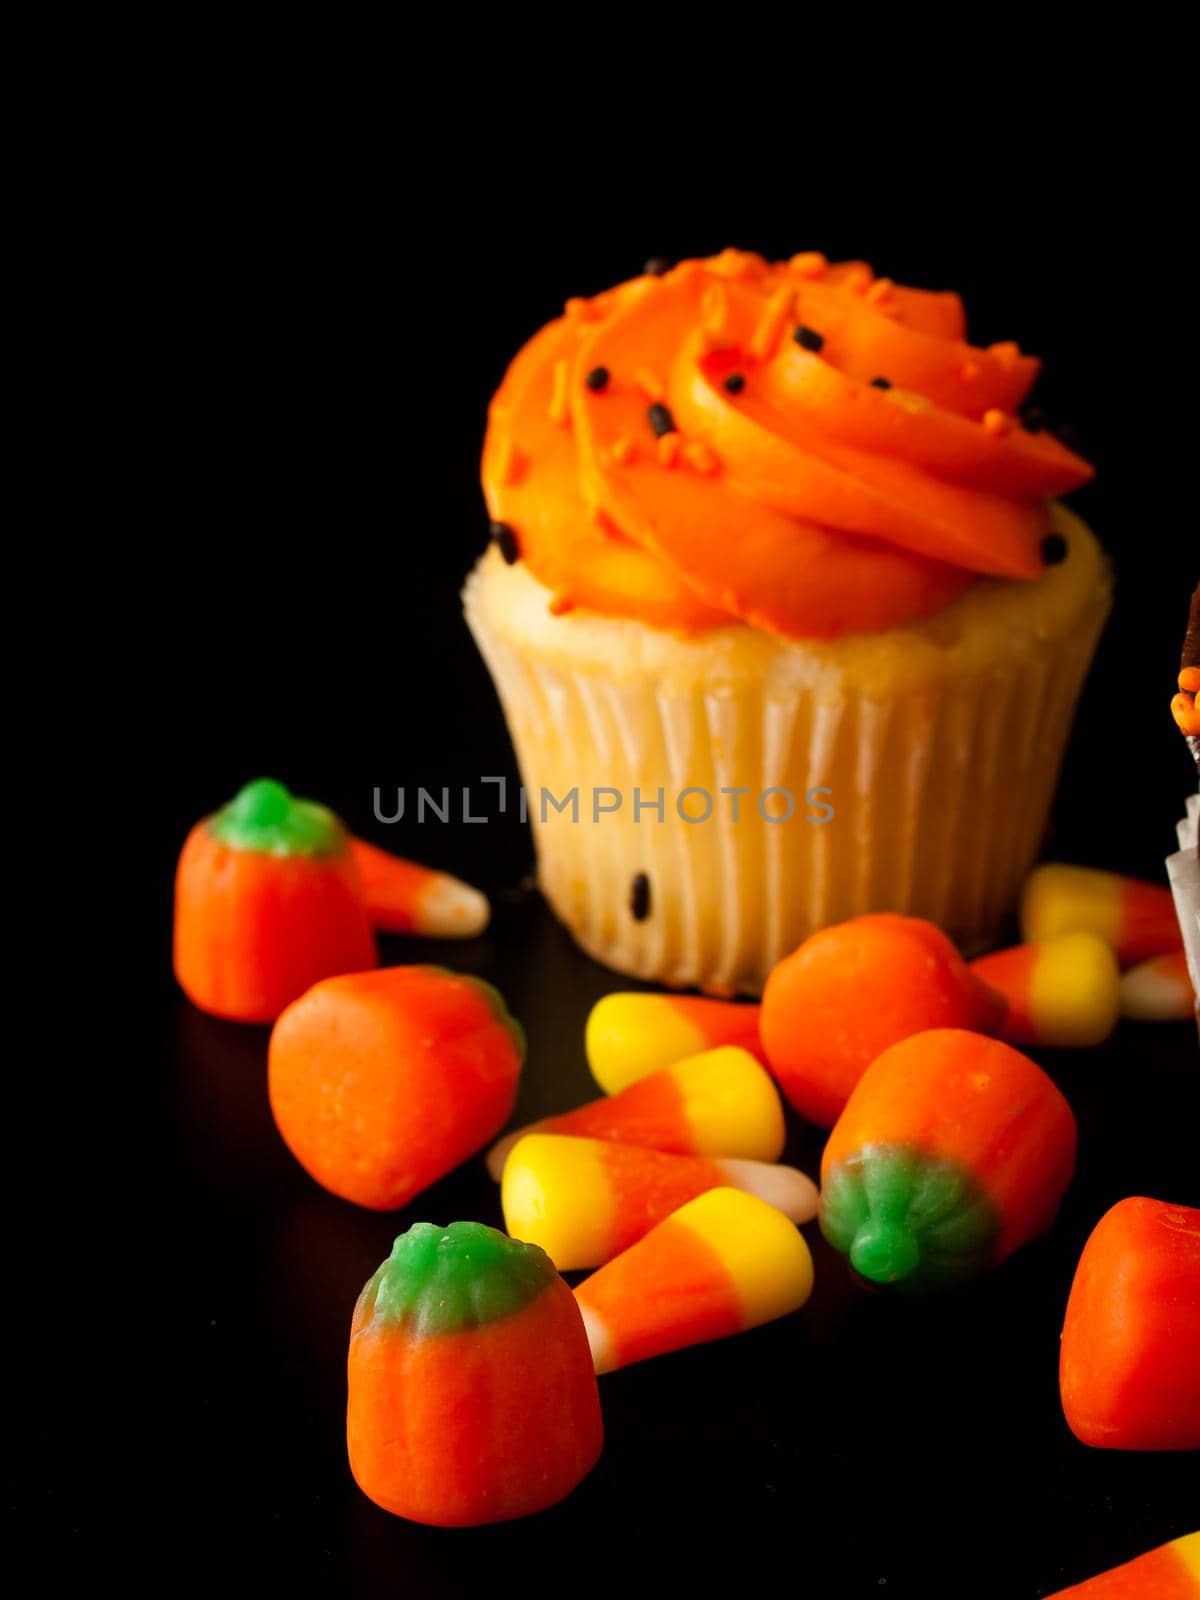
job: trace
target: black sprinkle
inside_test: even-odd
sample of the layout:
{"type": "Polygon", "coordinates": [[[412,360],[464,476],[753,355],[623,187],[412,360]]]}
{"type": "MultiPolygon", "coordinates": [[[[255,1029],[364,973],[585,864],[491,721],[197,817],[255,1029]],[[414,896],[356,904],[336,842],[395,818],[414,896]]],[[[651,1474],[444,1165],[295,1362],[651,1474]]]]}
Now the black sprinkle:
{"type": "Polygon", "coordinates": [[[650,881],[647,873],[639,872],[632,879],[629,904],[631,914],[635,921],[641,922],[647,919],[650,913],[651,899],[650,881]]]}
{"type": "Polygon", "coordinates": [[[655,402],[648,407],[647,416],[651,427],[656,437],[660,438],[676,431],[676,424],[670,411],[665,405],[655,402]]]}
{"type": "Polygon", "coordinates": [[[1046,536],[1042,541],[1041,552],[1043,560],[1046,565],[1056,565],[1065,560],[1068,553],[1068,542],[1062,534],[1053,533],[1046,536]]]}
{"type": "Polygon", "coordinates": [[[891,380],[883,376],[878,376],[870,380],[870,386],[883,390],[889,390],[892,386],[891,380]]]}
{"type": "Polygon", "coordinates": [[[794,341],[804,349],[815,353],[821,350],[825,342],[824,336],[811,328],[800,324],[794,331],[793,336],[794,341]]]}
{"type": "Polygon", "coordinates": [[[739,394],[744,389],[746,381],[744,375],[736,372],[728,375],[724,381],[723,386],[730,394],[739,394]]]}
{"type": "Polygon", "coordinates": [[[500,522],[492,522],[489,526],[489,534],[491,539],[497,546],[506,564],[513,565],[520,559],[520,550],[515,532],[510,525],[500,522]]]}
{"type": "Polygon", "coordinates": [[[586,388],[594,392],[599,392],[605,389],[609,382],[610,374],[607,368],[603,366],[598,366],[588,371],[585,377],[586,388]]]}
{"type": "Polygon", "coordinates": [[[646,260],[643,271],[646,275],[661,277],[669,271],[671,265],[670,261],[662,257],[654,257],[646,260]]]}

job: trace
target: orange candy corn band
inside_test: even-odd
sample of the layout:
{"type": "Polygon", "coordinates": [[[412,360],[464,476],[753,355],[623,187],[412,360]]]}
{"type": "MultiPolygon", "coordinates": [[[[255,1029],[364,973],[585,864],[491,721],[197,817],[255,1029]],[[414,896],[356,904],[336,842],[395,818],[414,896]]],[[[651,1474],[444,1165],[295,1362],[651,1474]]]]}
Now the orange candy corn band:
{"type": "Polygon", "coordinates": [[[815,1216],[818,1196],[813,1181],[793,1167],[751,1160],[702,1158],[674,1155],[628,1145],[537,1132],[524,1136],[510,1152],[504,1167],[500,1196],[508,1234],[541,1247],[561,1271],[598,1266],[629,1247],[669,1214],[706,1191],[729,1186],[750,1193],[798,1222],[815,1216]]]}
{"type": "Polygon", "coordinates": [[[786,1315],[804,1304],[813,1288],[812,1260],[803,1237],[785,1216],[758,1197],[728,1188],[717,1188],[697,1197],[664,1220],[640,1241],[583,1282],[576,1291],[597,1373],[687,1346],[725,1337],[786,1315]]]}
{"type": "Polygon", "coordinates": [[[1047,1600],[1200,1600],[1200,1531],[1182,1537],[1148,1552],[1126,1563],[1049,1596],[1047,1600]]]}
{"type": "Polygon", "coordinates": [[[1010,344],[971,348],[957,296],[903,288],[875,277],[863,263],[831,265],[812,252],[777,264],[742,252],[727,251],[571,304],[565,317],[541,330],[517,356],[492,404],[482,477],[490,513],[562,611],[576,605],[690,633],[737,618],[790,638],[900,625],[941,608],[980,573],[1030,579],[1041,573],[1047,497],[1079,486],[1092,469],[1047,433],[1025,431],[1013,416],[1037,375],[1038,363],[1010,344]]]}
{"type": "Polygon", "coordinates": [[[681,1155],[738,1157],[773,1162],[781,1155],[787,1133],[779,1096],[765,1069],[748,1052],[735,1046],[725,1046],[696,1055],[642,1078],[617,1093],[507,1135],[488,1152],[488,1169],[499,1180],[509,1151],[525,1134],[535,1131],[618,1142],[681,1155]]]}
{"type": "Polygon", "coordinates": [[[1016,945],[972,961],[970,971],[1006,998],[1008,1008],[998,1035],[1008,1043],[1021,1046],[1035,1044],[1079,1049],[1101,1043],[1113,1030],[1120,1012],[1121,980],[1115,954],[1107,942],[1094,933],[1080,931],[1061,935],[1039,944],[1016,945]]]}
{"type": "Polygon", "coordinates": [[[486,897],[477,890],[449,875],[393,855],[355,837],[350,842],[350,850],[358,875],[367,914],[372,926],[382,932],[442,937],[472,937],[485,930],[491,913],[486,897]]]}

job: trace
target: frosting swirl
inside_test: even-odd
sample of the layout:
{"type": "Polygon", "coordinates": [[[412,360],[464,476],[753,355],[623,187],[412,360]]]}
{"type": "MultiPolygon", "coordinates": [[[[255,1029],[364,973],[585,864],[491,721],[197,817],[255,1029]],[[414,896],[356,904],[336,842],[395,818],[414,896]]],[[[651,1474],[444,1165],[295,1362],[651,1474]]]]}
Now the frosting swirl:
{"type": "Polygon", "coordinates": [[[709,260],[684,262],[661,276],[644,275],[590,300],[574,300],[516,356],[491,406],[482,469],[487,505],[508,546],[551,591],[556,612],[579,606],[688,633],[738,620],[786,637],[821,637],[900,625],[937,611],[981,574],[1026,581],[1041,575],[1050,497],[1083,484],[1093,469],[1049,433],[1024,429],[1014,415],[1036,378],[1040,364],[1010,342],[979,349],[968,344],[959,296],[899,287],[858,262],[834,265],[812,252],[779,264],[730,249],[709,260]]]}

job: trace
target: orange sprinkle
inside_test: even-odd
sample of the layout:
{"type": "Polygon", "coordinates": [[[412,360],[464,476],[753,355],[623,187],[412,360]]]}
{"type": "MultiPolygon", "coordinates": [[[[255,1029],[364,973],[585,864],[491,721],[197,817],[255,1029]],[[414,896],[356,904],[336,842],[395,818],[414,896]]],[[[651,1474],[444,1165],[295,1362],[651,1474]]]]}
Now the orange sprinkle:
{"type": "Polygon", "coordinates": [[[981,373],[981,369],[977,363],[972,361],[968,361],[962,364],[960,371],[960,375],[963,381],[968,382],[972,382],[978,379],[981,373]]]}
{"type": "Polygon", "coordinates": [[[983,427],[991,434],[1001,436],[1011,431],[1013,426],[1013,419],[1000,409],[993,408],[986,411],[982,420],[983,427]]]}
{"type": "Polygon", "coordinates": [[[680,436],[676,431],[662,436],[658,441],[657,448],[657,456],[661,465],[669,469],[676,465],[682,449],[682,442],[680,436]]]}
{"type": "Polygon", "coordinates": [[[879,304],[889,299],[895,286],[893,280],[885,277],[877,280],[867,289],[865,297],[868,303],[879,304]]]}
{"type": "Polygon", "coordinates": [[[1183,691],[1194,694],[1200,693],[1200,667],[1193,666],[1181,669],[1178,676],[1178,688],[1183,691]]]}
{"type": "Polygon", "coordinates": [[[864,263],[854,263],[847,272],[845,279],[845,285],[851,292],[865,295],[875,279],[869,266],[864,263]]]}
{"type": "Polygon", "coordinates": [[[602,309],[593,302],[587,299],[579,297],[572,297],[566,301],[564,309],[566,317],[572,321],[592,322],[600,319],[602,315],[602,309]]]}
{"type": "Polygon", "coordinates": [[[684,460],[702,475],[707,476],[716,472],[720,465],[720,459],[711,448],[701,441],[691,441],[684,446],[682,452],[684,460]]]}
{"type": "Polygon", "coordinates": [[[557,616],[565,614],[575,609],[575,601],[565,594],[558,594],[553,597],[547,606],[550,614],[557,616]]]}
{"type": "Polygon", "coordinates": [[[504,486],[511,486],[521,482],[531,458],[516,446],[510,437],[506,436],[502,438],[497,466],[498,478],[504,486]]]}
{"type": "Polygon", "coordinates": [[[791,287],[785,284],[771,296],[750,339],[748,349],[753,356],[761,360],[769,358],[774,352],[784,323],[790,314],[796,291],[791,287]]]}
{"type": "Polygon", "coordinates": [[[564,425],[568,419],[567,386],[568,372],[568,363],[564,358],[555,362],[553,370],[552,391],[548,412],[549,420],[558,425],[564,425]]]}
{"type": "Polygon", "coordinates": [[[828,268],[828,261],[824,254],[814,251],[800,252],[789,259],[788,266],[792,272],[803,278],[814,279],[821,277],[828,268]]]}
{"type": "Polygon", "coordinates": [[[612,447],[612,458],[619,465],[627,465],[633,462],[637,456],[637,446],[634,440],[628,436],[621,436],[614,443],[612,447]]]}
{"type": "Polygon", "coordinates": [[[665,393],[664,385],[658,377],[647,368],[639,368],[634,375],[634,381],[646,397],[653,402],[661,401],[665,393]]]}

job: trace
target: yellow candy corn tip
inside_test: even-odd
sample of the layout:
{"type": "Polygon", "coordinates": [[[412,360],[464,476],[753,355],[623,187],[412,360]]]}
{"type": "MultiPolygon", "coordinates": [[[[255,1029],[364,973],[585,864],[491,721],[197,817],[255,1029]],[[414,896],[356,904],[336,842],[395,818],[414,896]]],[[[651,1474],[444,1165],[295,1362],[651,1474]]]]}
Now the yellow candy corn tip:
{"type": "Polygon", "coordinates": [[[739,1046],[721,1046],[678,1062],[670,1070],[683,1095],[696,1153],[709,1156],[736,1156],[763,1161],[776,1161],[784,1149],[786,1128],[780,1095],[767,1071],[751,1053],[739,1046]]]}
{"type": "Polygon", "coordinates": [[[1195,1011],[1195,996],[1188,978],[1179,972],[1177,963],[1168,958],[1155,957],[1130,969],[1122,975],[1120,1000],[1122,1016],[1130,1020],[1148,1022],[1189,1020],[1195,1011]]]}
{"type": "Polygon", "coordinates": [[[672,1214],[673,1222],[687,1226],[711,1248],[723,1264],[735,1286],[747,1329],[799,1309],[809,1297],[813,1281],[812,1258],[805,1240],[784,1214],[763,1199],[739,1189],[719,1188],[704,1193],[672,1214]]]}
{"type": "Polygon", "coordinates": [[[1029,1007],[1038,1042],[1056,1047],[1085,1048],[1101,1043],[1114,1029],[1120,1010],[1120,972],[1112,946],[1096,933],[1079,931],[1060,935],[1043,943],[1031,972],[1029,1007]]]}
{"type": "Polygon", "coordinates": [[[1022,940],[1028,943],[1041,943],[1067,933],[1090,932],[1115,946],[1120,938],[1122,885],[1119,876],[1096,869],[1051,863],[1037,867],[1026,882],[1022,895],[1020,917],[1022,940]]]}
{"type": "Polygon", "coordinates": [[[699,1029],[663,996],[620,992],[603,997],[592,1009],[585,1028],[585,1052],[594,1078],[604,1092],[612,1095],[650,1073],[703,1051],[707,1041],[699,1029]]]}
{"type": "Polygon", "coordinates": [[[474,937],[486,928],[490,919],[490,905],[485,895],[454,877],[444,874],[435,874],[421,895],[415,918],[417,932],[434,937],[459,938],[474,937]]]}
{"type": "Polygon", "coordinates": [[[507,1155],[501,1183],[501,1201],[506,1231],[514,1238],[542,1247],[560,1271],[596,1265],[608,1258],[613,1229],[614,1203],[610,1181],[600,1158],[604,1145],[590,1139],[532,1133],[521,1138],[507,1155]]]}
{"type": "Polygon", "coordinates": [[[1171,1547],[1182,1560],[1186,1572],[1200,1583],[1200,1530],[1181,1537],[1173,1542],[1171,1547]]]}

